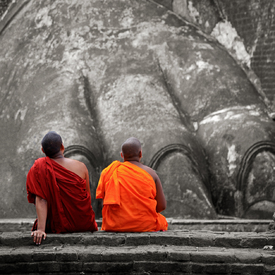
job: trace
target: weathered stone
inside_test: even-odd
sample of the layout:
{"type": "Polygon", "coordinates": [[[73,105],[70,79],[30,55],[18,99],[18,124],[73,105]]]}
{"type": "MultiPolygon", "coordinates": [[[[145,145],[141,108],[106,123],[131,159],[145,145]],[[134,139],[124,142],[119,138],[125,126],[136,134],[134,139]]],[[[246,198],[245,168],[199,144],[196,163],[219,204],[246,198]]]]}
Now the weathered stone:
{"type": "Polygon", "coordinates": [[[263,246],[268,245],[268,240],[264,238],[258,237],[259,238],[255,237],[248,238],[250,237],[243,239],[241,242],[241,246],[243,247],[260,248],[265,247],[263,246]]]}
{"type": "Polygon", "coordinates": [[[135,262],[134,265],[134,270],[139,272],[150,271],[154,273],[168,273],[172,271],[175,272],[181,272],[186,273],[184,272],[189,271],[189,264],[184,263],[170,262],[153,262],[148,261],[144,262],[135,262]]]}
{"type": "Polygon", "coordinates": [[[192,262],[202,262],[221,263],[230,263],[235,261],[234,257],[232,254],[232,252],[226,251],[227,250],[220,252],[221,251],[216,251],[214,255],[213,252],[214,251],[203,251],[203,249],[199,249],[198,247],[198,251],[190,253],[190,257],[192,262]]]}
{"type": "MultiPolygon", "coordinates": [[[[83,263],[81,262],[68,262],[64,263],[64,262],[60,264],[60,270],[63,272],[67,273],[72,272],[76,272],[76,271],[80,272],[82,271],[82,267],[83,263]]],[[[59,272],[58,274],[60,274],[59,272]]]]}
{"type": "Polygon", "coordinates": [[[96,247],[92,246],[92,250],[90,246],[87,247],[89,248],[83,249],[83,250],[79,252],[79,256],[78,256],[80,261],[85,262],[98,262],[102,260],[102,258],[101,254],[102,254],[104,250],[105,249],[99,246],[96,247]]]}
{"type": "Polygon", "coordinates": [[[260,252],[248,251],[244,251],[246,252],[236,252],[235,255],[236,260],[240,262],[241,263],[253,263],[258,264],[262,262],[262,256],[260,252]]]}
{"type": "Polygon", "coordinates": [[[64,254],[63,251],[60,251],[56,253],[56,261],[61,262],[73,261],[77,261],[78,259],[78,254],[76,252],[72,251],[69,253],[64,254]]]}
{"type": "Polygon", "coordinates": [[[34,262],[49,261],[55,261],[56,259],[56,255],[54,250],[53,249],[50,253],[50,251],[40,251],[34,250],[32,254],[32,258],[34,262]]]}
{"type": "MultiPolygon", "coordinates": [[[[131,246],[127,245],[116,246],[108,245],[86,245],[83,243],[68,245],[64,245],[57,247],[53,244],[46,244],[39,246],[27,246],[13,247],[13,243],[9,246],[0,246],[0,268],[1,274],[37,274],[70,274],[87,273],[108,274],[112,273],[119,274],[142,274],[146,273],[173,274],[255,274],[273,274],[274,269],[275,257],[273,250],[267,250],[251,248],[239,248],[241,247],[228,248],[201,246],[197,247],[193,246],[174,245],[174,238],[171,238],[171,244],[167,238],[165,246],[161,243],[157,245],[132,243],[131,246]]],[[[212,237],[217,235],[226,237],[229,234],[217,232],[208,232],[202,231],[189,233],[184,231],[172,232],[162,232],[171,237],[176,235],[184,237],[187,235],[200,235],[202,239],[212,237]]],[[[262,236],[264,238],[271,234],[266,232],[260,234],[244,232],[230,234],[234,237],[244,240],[250,238],[262,236]]],[[[116,237],[116,233],[101,234],[101,236],[116,237]]],[[[132,233],[122,233],[125,237],[133,235],[132,233]]],[[[74,239],[74,234],[68,234],[66,239],[71,236],[74,239]]],[[[142,233],[150,237],[152,233],[142,233]]],[[[62,239],[64,233],[57,236],[62,239]]],[[[83,233],[79,236],[87,234],[83,233]]]]}
{"type": "Polygon", "coordinates": [[[235,264],[236,265],[232,265],[231,270],[232,274],[241,274],[258,275],[263,274],[264,269],[262,265],[258,265],[256,264],[251,265],[235,264]]]}
{"type": "Polygon", "coordinates": [[[58,262],[39,262],[38,269],[38,271],[42,273],[59,272],[60,270],[60,263],[58,262]]]}
{"type": "MultiPolygon", "coordinates": [[[[130,136],[135,136],[142,140],[144,163],[153,167],[159,173],[168,204],[164,216],[181,218],[216,218],[216,210],[221,214],[242,216],[250,210],[254,213],[258,203],[256,193],[251,192],[250,186],[255,187],[262,177],[255,167],[259,161],[269,162],[273,158],[275,125],[268,115],[266,106],[260,95],[242,70],[227,52],[218,43],[178,16],[152,1],[113,0],[112,2],[95,0],[91,1],[33,1],[21,0],[20,8],[2,29],[0,36],[0,94],[0,126],[4,134],[0,136],[1,150],[1,178],[0,191],[5,195],[0,202],[0,217],[34,217],[35,209],[26,202],[25,177],[34,159],[43,155],[39,148],[41,139],[48,130],[55,130],[63,136],[67,156],[82,160],[89,167],[91,182],[92,199],[95,197],[95,190],[100,171],[113,160],[118,159],[122,142],[130,136]],[[248,177],[249,173],[258,176],[254,183],[248,177]],[[270,157],[259,156],[266,151],[270,157]],[[247,193],[252,198],[247,200],[247,193]]],[[[274,187],[272,181],[273,171],[265,168],[268,180],[265,187],[272,191],[274,187]]],[[[269,193],[261,195],[261,201],[270,200],[269,193]]],[[[93,199],[93,207],[100,216],[97,204],[93,199]]]]}
{"type": "Polygon", "coordinates": [[[226,274],[228,273],[230,269],[229,265],[213,264],[206,264],[204,270],[206,274],[226,274]]]}
{"type": "Polygon", "coordinates": [[[8,263],[25,262],[31,262],[32,260],[32,256],[30,253],[26,253],[22,247],[21,249],[11,250],[10,249],[9,254],[4,254],[0,252],[0,262],[3,263],[8,263]]]}
{"type": "Polygon", "coordinates": [[[180,251],[174,250],[172,247],[171,251],[168,252],[167,256],[167,260],[173,261],[186,262],[190,261],[190,249],[185,250],[187,251],[182,251],[182,250],[180,251]]]}
{"type": "Polygon", "coordinates": [[[150,244],[151,236],[147,234],[141,234],[138,233],[134,234],[127,234],[127,237],[125,239],[125,244],[128,245],[132,245],[134,243],[138,245],[146,245],[150,244]]]}
{"type": "Polygon", "coordinates": [[[241,238],[237,236],[237,237],[233,235],[229,236],[218,236],[220,235],[216,236],[214,242],[216,246],[219,246],[224,247],[222,246],[231,247],[240,247],[240,244],[242,240],[241,238]]]}

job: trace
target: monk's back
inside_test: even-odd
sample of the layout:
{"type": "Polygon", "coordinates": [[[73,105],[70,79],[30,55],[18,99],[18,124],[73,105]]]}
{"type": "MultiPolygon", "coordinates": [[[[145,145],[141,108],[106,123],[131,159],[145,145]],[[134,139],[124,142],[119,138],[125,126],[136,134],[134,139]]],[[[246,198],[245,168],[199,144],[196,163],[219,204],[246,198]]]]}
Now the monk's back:
{"type": "Polygon", "coordinates": [[[126,169],[124,165],[121,165],[118,169],[119,182],[121,187],[121,200],[128,201],[130,196],[131,197],[135,196],[135,194],[139,194],[143,198],[141,199],[146,200],[148,199],[153,200],[154,204],[156,204],[155,198],[156,194],[156,190],[155,183],[151,175],[146,171],[138,166],[134,165],[132,165],[133,169],[129,172],[129,169],[126,169]],[[122,193],[125,192],[125,195],[122,193]]]}
{"type": "Polygon", "coordinates": [[[133,163],[131,160],[131,163],[139,167],[145,171],[149,174],[150,174],[154,181],[156,181],[156,175],[155,171],[151,168],[147,166],[142,164],[142,163],[134,161],[133,163]]]}
{"type": "Polygon", "coordinates": [[[67,158],[61,158],[57,159],[52,159],[62,166],[68,170],[72,172],[73,172],[79,176],[83,179],[86,179],[86,168],[84,164],[76,160],[67,158]]]}
{"type": "Polygon", "coordinates": [[[156,194],[156,188],[155,181],[149,173],[137,165],[130,162],[125,162],[123,163],[115,162],[116,167],[114,170],[112,164],[108,167],[105,170],[102,174],[97,191],[97,198],[104,198],[104,206],[102,212],[103,219],[102,224],[102,230],[110,231],[129,232],[140,232],[164,230],[167,230],[167,223],[165,217],[156,212],[157,201],[155,200],[156,194]],[[110,176],[109,171],[113,171],[110,176]]]}

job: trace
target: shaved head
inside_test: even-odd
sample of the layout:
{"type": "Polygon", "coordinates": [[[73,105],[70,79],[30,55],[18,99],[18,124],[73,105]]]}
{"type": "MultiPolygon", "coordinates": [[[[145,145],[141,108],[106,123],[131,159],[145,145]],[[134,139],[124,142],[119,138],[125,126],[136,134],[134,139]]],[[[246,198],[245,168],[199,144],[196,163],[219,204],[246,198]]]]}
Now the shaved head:
{"type": "Polygon", "coordinates": [[[46,154],[46,156],[50,157],[50,158],[59,153],[62,143],[62,139],[60,135],[53,131],[51,131],[47,133],[42,140],[41,144],[45,154],[46,154]]]}
{"type": "Polygon", "coordinates": [[[141,145],[140,141],[136,138],[134,137],[130,137],[132,138],[128,138],[122,145],[122,152],[124,159],[128,159],[139,158],[140,156],[141,149],[141,145]]]}

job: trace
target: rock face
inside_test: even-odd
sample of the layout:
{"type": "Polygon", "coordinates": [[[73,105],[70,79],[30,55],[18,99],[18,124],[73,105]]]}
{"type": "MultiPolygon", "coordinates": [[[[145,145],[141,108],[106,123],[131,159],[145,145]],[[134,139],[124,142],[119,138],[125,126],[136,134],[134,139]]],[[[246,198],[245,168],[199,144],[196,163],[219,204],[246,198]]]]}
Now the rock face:
{"type": "Polygon", "coordinates": [[[215,41],[165,8],[151,1],[141,0],[120,0],[104,1],[100,0],[66,1],[33,0],[20,2],[20,9],[2,28],[0,37],[1,137],[0,191],[4,195],[0,202],[0,217],[29,217],[34,215],[34,208],[26,202],[25,177],[34,160],[42,155],[40,144],[42,137],[50,130],[56,130],[63,138],[67,157],[76,158],[86,163],[90,172],[93,207],[99,217],[100,213],[95,200],[95,191],[100,171],[112,161],[119,158],[121,145],[130,135],[139,138],[143,148],[143,162],[157,170],[162,182],[167,201],[167,209],[162,213],[168,217],[209,219],[216,218],[216,213],[233,216],[261,218],[263,214],[273,213],[275,201],[274,175],[274,141],[275,125],[268,115],[263,100],[241,69],[226,51],[215,41]]]}

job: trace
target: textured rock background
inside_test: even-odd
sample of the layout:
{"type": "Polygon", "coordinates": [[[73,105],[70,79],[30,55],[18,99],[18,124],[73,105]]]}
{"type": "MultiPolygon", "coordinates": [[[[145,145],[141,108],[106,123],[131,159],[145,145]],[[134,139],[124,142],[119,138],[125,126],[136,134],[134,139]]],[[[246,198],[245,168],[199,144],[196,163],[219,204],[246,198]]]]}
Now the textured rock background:
{"type": "Polygon", "coordinates": [[[7,10],[9,6],[12,1],[13,0],[1,0],[0,3],[0,16],[2,16],[7,10]]]}
{"type": "MultiPolygon", "coordinates": [[[[85,162],[91,173],[91,187],[93,198],[100,171],[114,159],[119,159],[120,147],[123,141],[130,136],[135,136],[141,140],[143,147],[144,163],[156,169],[161,178],[168,203],[167,210],[163,213],[168,217],[191,218],[216,218],[216,213],[228,215],[242,216],[249,212],[255,217],[270,214],[274,206],[275,198],[267,194],[274,191],[274,172],[268,165],[273,156],[275,126],[269,116],[264,93],[260,93],[250,81],[247,74],[217,41],[163,6],[151,1],[116,0],[112,1],[60,1],[20,1],[20,11],[2,29],[0,40],[1,134],[1,192],[6,195],[0,203],[0,217],[28,217],[34,215],[34,209],[26,201],[25,177],[34,159],[41,156],[40,141],[49,130],[55,130],[62,135],[67,152],[67,156],[77,158],[85,162]],[[262,185],[261,178],[266,175],[267,180],[264,185],[269,191],[260,196],[250,186],[262,185]],[[249,211],[260,199],[267,207],[249,211]],[[247,161],[242,160],[251,147],[255,148],[254,153],[248,156],[247,161]],[[263,163],[259,172],[258,165],[251,169],[255,162],[263,163]],[[244,167],[249,161],[250,167],[244,167]]],[[[97,207],[94,200],[93,207],[97,207]]]]}
{"type": "Polygon", "coordinates": [[[264,92],[270,102],[270,106],[273,112],[275,112],[274,90],[274,78],[275,68],[274,64],[275,54],[274,46],[275,16],[275,2],[272,0],[234,0],[230,1],[216,0],[157,0],[155,1],[164,4],[167,8],[172,10],[184,18],[200,27],[203,31],[216,37],[212,32],[213,28],[219,37],[223,36],[223,41],[218,40],[226,47],[231,47],[229,51],[235,56],[244,67],[253,83],[257,86],[257,89],[264,92]],[[230,41],[227,39],[233,39],[230,41]],[[236,31],[237,35],[234,34],[236,31]]]}

